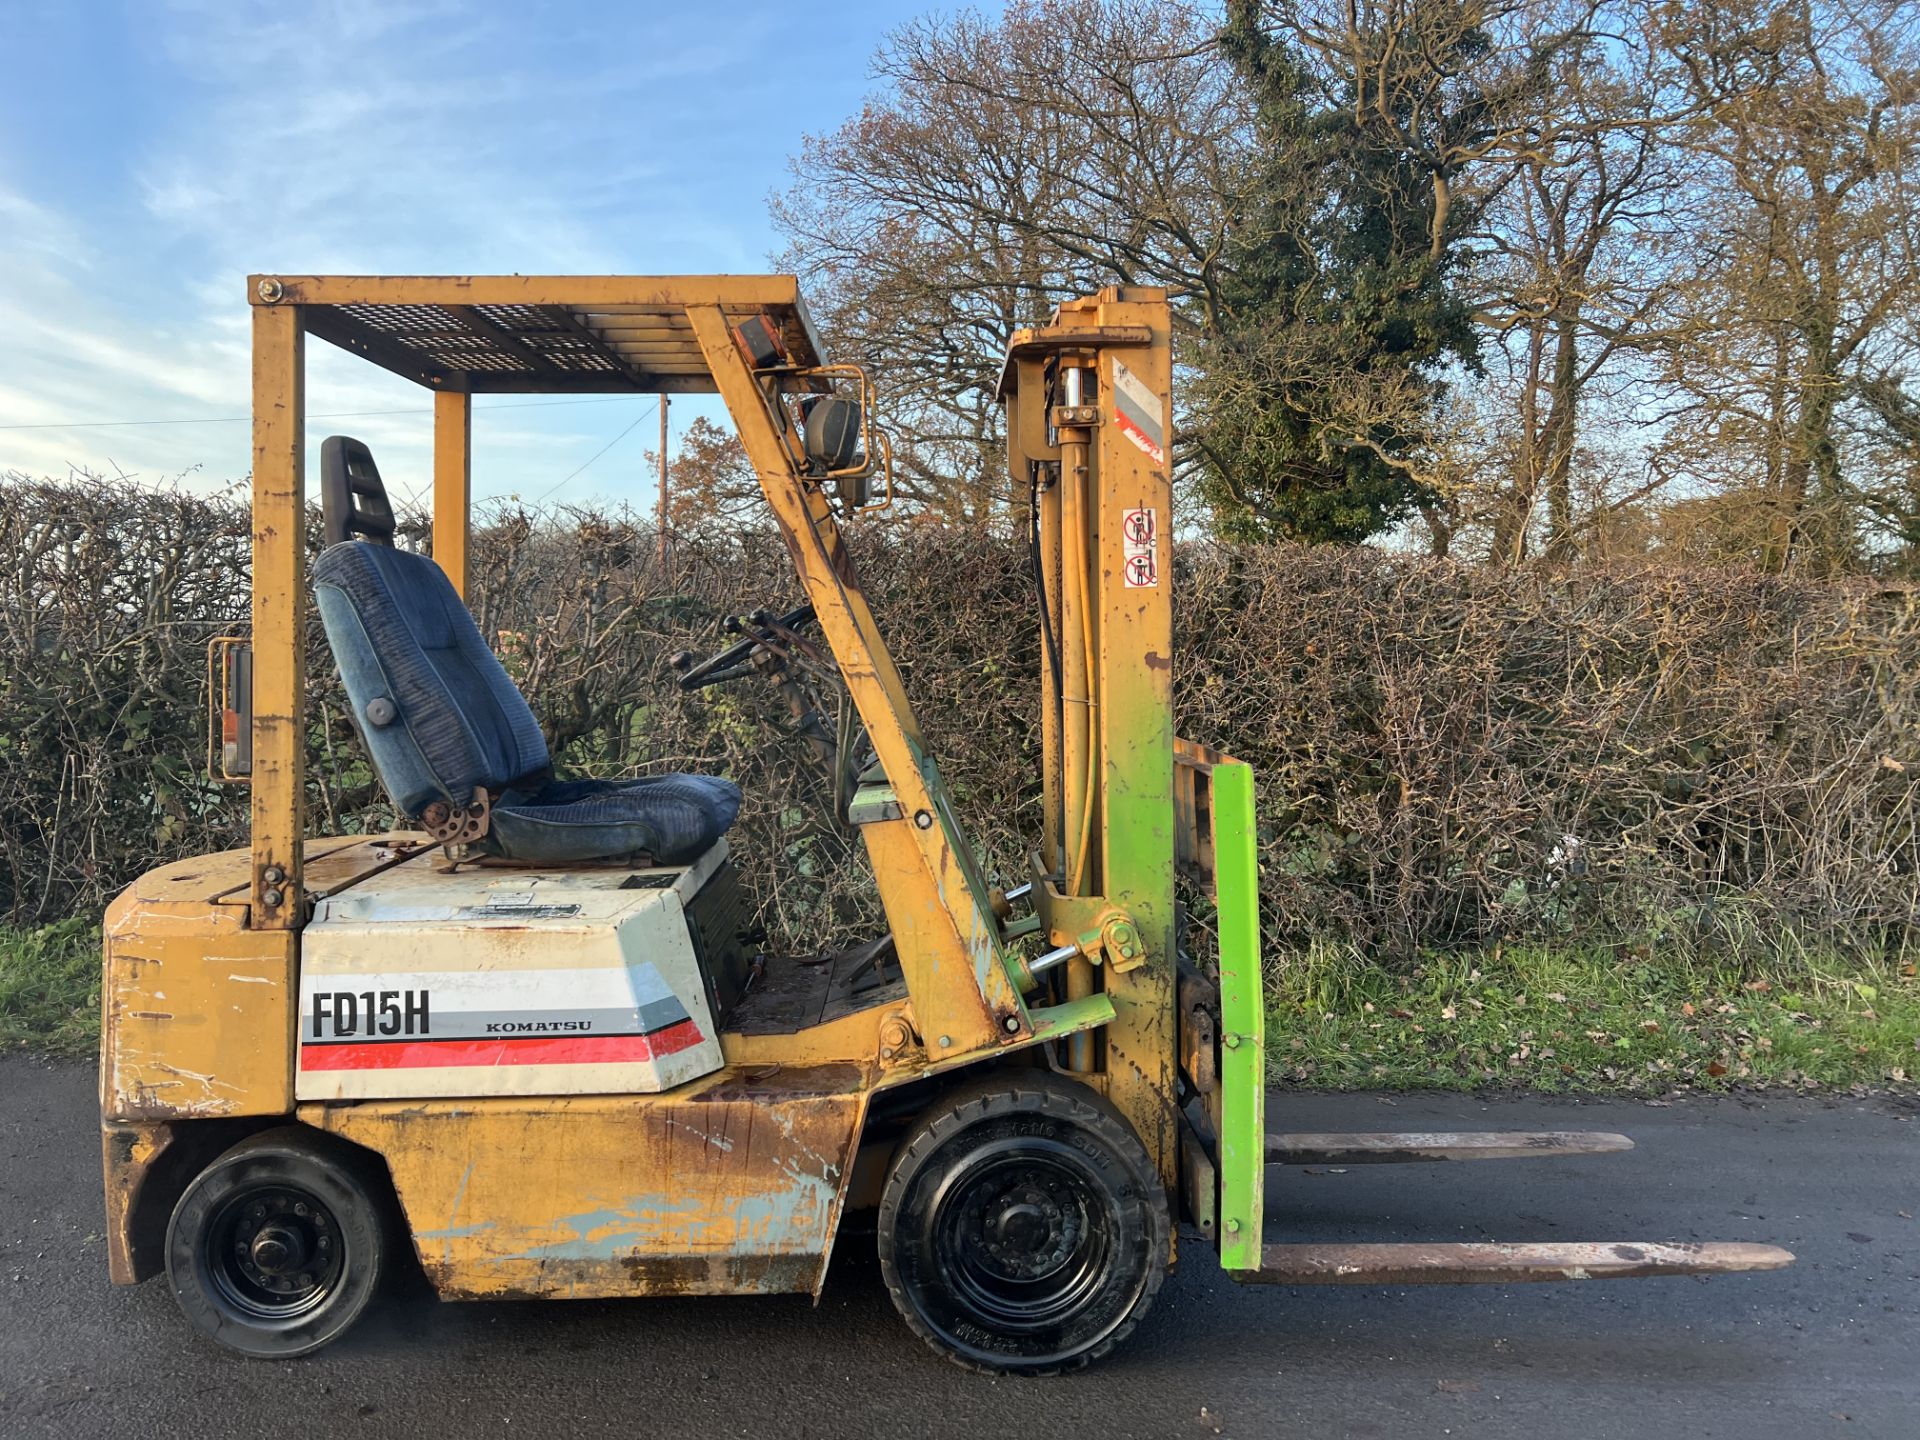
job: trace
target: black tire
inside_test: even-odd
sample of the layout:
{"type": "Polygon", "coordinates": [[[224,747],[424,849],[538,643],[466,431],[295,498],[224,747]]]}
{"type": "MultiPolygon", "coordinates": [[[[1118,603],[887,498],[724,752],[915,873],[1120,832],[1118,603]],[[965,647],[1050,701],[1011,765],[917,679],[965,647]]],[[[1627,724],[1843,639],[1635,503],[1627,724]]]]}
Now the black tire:
{"type": "Polygon", "coordinates": [[[909,1132],[892,1162],[879,1213],[878,1252],[888,1291],[910,1327],[935,1350],[965,1367],[987,1372],[1041,1375],[1079,1368],[1112,1351],[1140,1322],[1165,1277],[1169,1253],[1170,1219],[1167,1194],[1136,1134],[1117,1110],[1086,1086],[1042,1070],[1000,1075],[942,1098],[909,1132]]]}
{"type": "Polygon", "coordinates": [[[175,1206],[166,1235],[166,1264],[170,1287],[190,1322],[200,1333],[230,1349],[256,1358],[289,1358],[311,1353],[339,1337],[360,1317],[377,1290],[388,1258],[383,1182],[354,1150],[316,1132],[284,1127],[252,1137],[227,1150],[190,1183],[175,1206]]]}

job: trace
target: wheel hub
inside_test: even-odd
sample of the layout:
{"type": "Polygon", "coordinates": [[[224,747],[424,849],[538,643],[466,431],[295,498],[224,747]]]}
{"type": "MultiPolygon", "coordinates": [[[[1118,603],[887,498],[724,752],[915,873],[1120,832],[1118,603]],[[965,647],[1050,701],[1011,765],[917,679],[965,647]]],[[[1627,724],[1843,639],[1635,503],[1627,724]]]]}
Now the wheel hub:
{"type": "Polygon", "coordinates": [[[274,1223],[262,1227],[253,1237],[250,1248],[252,1261],[259,1270],[268,1275],[279,1275],[298,1270],[305,1263],[308,1253],[307,1240],[298,1229],[289,1225],[274,1223]]]}
{"type": "Polygon", "coordinates": [[[1058,1181],[1049,1185],[1029,1180],[1012,1185],[981,1206],[981,1247],[1003,1273],[1011,1279],[1029,1280],[1041,1277],[1063,1263],[1078,1243],[1080,1227],[1060,1198],[1058,1181]]]}
{"type": "Polygon", "coordinates": [[[214,1261],[218,1287],[241,1309],[256,1316],[292,1314],[320,1301],[338,1275],[342,1257],[337,1227],[325,1207],[310,1195],[291,1189],[261,1189],[229,1206],[226,1221],[230,1238],[214,1261]]]}
{"type": "Polygon", "coordinates": [[[989,1223],[989,1233],[997,1247],[1014,1254],[1030,1253],[1043,1245],[1057,1219],[1057,1212],[1050,1213],[1050,1208],[1044,1204],[1023,1200],[1005,1206],[989,1223]]]}

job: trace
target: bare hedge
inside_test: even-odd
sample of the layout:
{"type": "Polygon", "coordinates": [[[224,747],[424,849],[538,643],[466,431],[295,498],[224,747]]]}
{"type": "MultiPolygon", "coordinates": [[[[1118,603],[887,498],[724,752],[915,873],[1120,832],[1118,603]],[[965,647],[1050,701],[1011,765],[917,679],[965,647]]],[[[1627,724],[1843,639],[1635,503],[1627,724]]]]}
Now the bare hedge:
{"type": "MultiPolygon", "coordinates": [[[[1910,946],[1916,906],[1920,615],[1908,589],[1707,572],[1500,574],[1370,550],[1189,547],[1177,557],[1177,700],[1181,732],[1249,759],[1260,774],[1264,922],[1274,945],[1334,936],[1396,957],[1458,944],[1577,935],[1637,941],[1675,934],[1900,951],[1910,946]]],[[[95,909],[143,867],[243,840],[244,795],[204,780],[204,644],[246,618],[247,522],[238,503],[123,486],[14,482],[0,487],[0,913],[22,924],[95,909]]],[[[562,766],[601,775],[704,768],[739,778],[749,797],[734,843],[779,943],[808,947],[876,925],[880,915],[858,846],[831,818],[825,782],[775,696],[751,682],[685,697],[664,669],[672,652],[716,648],[725,614],[792,598],[797,586],[771,534],[680,539],[670,576],[660,573],[650,528],[618,513],[493,513],[474,539],[479,621],[540,711],[562,766]]],[[[1038,823],[1037,638],[1023,548],[1016,542],[936,531],[869,529],[853,537],[868,590],[962,813],[992,864],[1012,874],[1038,823]]],[[[391,819],[345,718],[315,630],[310,771],[315,826],[334,831],[383,826],[391,819]]]]}

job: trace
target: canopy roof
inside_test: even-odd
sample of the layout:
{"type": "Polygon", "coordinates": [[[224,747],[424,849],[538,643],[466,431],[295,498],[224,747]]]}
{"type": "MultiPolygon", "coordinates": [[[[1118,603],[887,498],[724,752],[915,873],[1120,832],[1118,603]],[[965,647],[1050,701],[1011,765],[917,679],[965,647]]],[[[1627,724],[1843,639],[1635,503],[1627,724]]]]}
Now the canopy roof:
{"type": "Polygon", "coordinates": [[[765,313],[780,330],[794,365],[822,364],[819,345],[794,276],[249,276],[249,298],[254,305],[299,305],[306,331],[432,389],[468,393],[712,393],[717,387],[687,318],[688,307],[718,306],[731,323],[765,313]]]}

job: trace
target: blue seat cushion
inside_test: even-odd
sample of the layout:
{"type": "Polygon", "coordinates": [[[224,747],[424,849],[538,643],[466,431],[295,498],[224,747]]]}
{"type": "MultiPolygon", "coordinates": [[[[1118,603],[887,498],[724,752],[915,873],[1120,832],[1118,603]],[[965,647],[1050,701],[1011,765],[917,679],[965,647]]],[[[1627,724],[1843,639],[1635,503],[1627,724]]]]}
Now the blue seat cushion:
{"type": "Polygon", "coordinates": [[[491,827],[480,848],[503,858],[539,864],[586,862],[645,854],[667,865],[694,859],[724,834],[737,816],[741,794],[732,782],[714,776],[672,774],[625,781],[558,781],[553,777],[544,736],[531,709],[490,649],[445,573],[427,556],[355,539],[330,545],[313,565],[316,601],[331,649],[377,774],[402,814],[417,818],[436,800],[465,807],[483,787],[492,799],[491,827]]]}
{"type": "Polygon", "coordinates": [[[449,579],[430,558],[383,544],[354,541],[329,546],[313,564],[316,603],[361,732],[382,781],[403,814],[416,817],[437,798],[468,805],[477,786],[496,796],[517,780],[545,771],[551,762],[543,733],[529,706],[486,643],[449,579]]]}
{"type": "Polygon", "coordinates": [[[492,808],[490,834],[482,845],[492,853],[532,863],[554,864],[645,855],[662,864],[686,863],[698,857],[725,833],[737,816],[742,794],[730,779],[694,774],[668,774],[629,780],[549,781],[533,789],[509,789],[492,808]]]}

